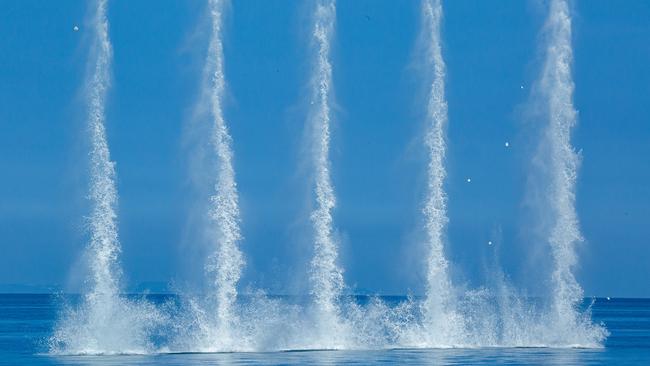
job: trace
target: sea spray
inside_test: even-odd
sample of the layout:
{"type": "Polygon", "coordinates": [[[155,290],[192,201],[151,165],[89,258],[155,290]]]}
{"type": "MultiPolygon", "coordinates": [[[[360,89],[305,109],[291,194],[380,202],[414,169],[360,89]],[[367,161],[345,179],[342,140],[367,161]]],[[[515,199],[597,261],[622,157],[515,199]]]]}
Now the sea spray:
{"type": "Polygon", "coordinates": [[[566,0],[552,0],[545,28],[546,34],[545,59],[539,83],[541,103],[548,123],[543,135],[540,160],[545,161],[548,177],[548,187],[546,191],[551,222],[547,240],[550,245],[553,262],[551,312],[549,320],[558,336],[564,341],[582,345],[599,344],[604,336],[604,331],[601,327],[593,326],[589,315],[581,313],[579,307],[583,299],[583,292],[573,273],[577,262],[576,248],[583,240],[580,230],[575,204],[575,188],[580,158],[571,145],[571,132],[577,121],[577,113],[572,102],[574,87],[571,72],[573,54],[571,42],[571,17],[569,5],[566,0]]]}
{"type": "MultiPolygon", "coordinates": [[[[277,299],[269,298],[261,291],[254,291],[254,295],[238,296],[237,287],[245,261],[238,246],[241,239],[239,206],[233,159],[232,142],[223,113],[223,100],[226,85],[224,72],[223,27],[224,13],[230,3],[222,0],[209,0],[208,5],[210,32],[208,51],[203,72],[203,81],[200,99],[196,107],[196,120],[192,130],[202,130],[210,123],[209,140],[197,147],[210,146],[209,159],[216,162],[209,202],[207,229],[212,254],[206,266],[206,273],[211,285],[208,296],[200,297],[188,294],[181,296],[181,302],[175,312],[177,316],[171,330],[174,334],[170,350],[177,352],[242,352],[313,348],[317,341],[309,324],[304,309],[277,299]]],[[[207,157],[199,153],[200,160],[207,157]]]]}
{"type": "Polygon", "coordinates": [[[223,115],[222,102],[225,88],[223,43],[222,42],[222,25],[225,0],[209,0],[209,7],[211,26],[210,40],[205,65],[204,74],[207,79],[205,85],[212,126],[210,140],[217,163],[216,181],[214,185],[214,190],[210,198],[209,216],[212,226],[214,250],[206,267],[207,273],[211,278],[214,293],[212,298],[216,307],[216,328],[208,341],[217,350],[232,349],[239,340],[233,333],[238,323],[236,307],[237,295],[237,287],[244,264],[243,256],[237,244],[241,239],[238,195],[233,162],[232,141],[223,115]]]}
{"type": "Polygon", "coordinates": [[[110,79],[110,70],[112,50],[108,34],[108,21],[106,16],[107,0],[100,0],[95,3],[96,8],[92,20],[94,28],[90,74],[87,83],[88,119],[91,147],[90,154],[90,189],[89,198],[93,209],[89,218],[90,241],[87,254],[91,275],[89,280],[90,290],[84,297],[78,309],[68,308],[57,325],[54,334],[50,339],[51,351],[57,353],[147,353],[151,347],[148,337],[149,333],[161,320],[161,316],[153,306],[144,301],[133,301],[120,297],[120,270],[118,260],[120,249],[116,220],[117,192],[115,181],[115,164],[111,160],[106,134],[105,121],[105,102],[110,79]]]}
{"type": "Polygon", "coordinates": [[[330,59],[330,45],[334,30],[336,15],[335,1],[331,0],[317,1],[314,16],[313,40],[316,54],[312,82],[313,93],[311,102],[312,154],[315,184],[316,207],[311,213],[314,235],[314,254],[311,264],[311,293],[315,302],[318,332],[326,332],[330,342],[339,342],[341,321],[339,301],[344,285],[342,269],[338,266],[338,244],[333,231],[332,212],[335,206],[335,195],[331,180],[329,155],[330,141],[332,70],[330,59]]]}
{"type": "Polygon", "coordinates": [[[94,288],[88,296],[92,303],[96,301],[107,304],[118,295],[120,273],[117,262],[120,249],[117,230],[116,219],[117,191],[115,181],[115,164],[110,159],[110,154],[106,136],[105,121],[105,102],[107,90],[109,86],[109,76],[112,50],[108,34],[108,22],[106,18],[106,1],[102,0],[97,3],[97,12],[95,20],[96,29],[95,52],[96,62],[92,78],[89,84],[89,127],[91,139],[91,149],[90,153],[91,173],[90,199],[92,207],[92,212],[89,220],[91,237],[90,241],[91,265],[94,288]]]}
{"type": "Polygon", "coordinates": [[[428,191],[423,211],[424,216],[428,251],[426,279],[427,279],[426,296],[422,306],[425,342],[431,346],[452,344],[461,319],[455,312],[451,280],[449,276],[449,265],[444,253],[444,233],[448,220],[446,210],[446,196],[444,190],[444,182],[446,174],[444,165],[446,145],[445,138],[445,129],[448,121],[447,104],[445,97],[445,64],[442,56],[441,35],[442,8],[440,0],[424,0],[422,4],[423,19],[424,61],[427,68],[427,74],[431,76],[426,114],[426,129],[425,142],[429,158],[427,174],[428,191]]]}

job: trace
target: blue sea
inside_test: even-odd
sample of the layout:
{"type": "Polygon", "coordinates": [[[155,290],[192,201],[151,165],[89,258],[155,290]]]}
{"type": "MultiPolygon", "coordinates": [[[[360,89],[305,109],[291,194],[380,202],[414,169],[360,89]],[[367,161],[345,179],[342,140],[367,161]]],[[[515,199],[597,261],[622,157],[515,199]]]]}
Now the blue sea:
{"type": "MultiPolygon", "coordinates": [[[[414,364],[447,365],[489,364],[522,365],[650,365],[650,299],[597,298],[592,305],[593,322],[605,324],[610,334],[605,343],[605,347],[600,349],[508,348],[433,349],[402,349],[355,351],[300,351],[245,353],[192,353],[158,354],[139,356],[126,355],[112,356],[54,356],[48,354],[47,338],[51,335],[61,308],[61,297],[57,295],[37,294],[0,294],[0,365],[322,365],[414,364]]],[[[161,303],[170,297],[163,295],[149,295],[149,301],[161,303]]],[[[392,298],[386,300],[391,302],[401,300],[392,298]]]]}

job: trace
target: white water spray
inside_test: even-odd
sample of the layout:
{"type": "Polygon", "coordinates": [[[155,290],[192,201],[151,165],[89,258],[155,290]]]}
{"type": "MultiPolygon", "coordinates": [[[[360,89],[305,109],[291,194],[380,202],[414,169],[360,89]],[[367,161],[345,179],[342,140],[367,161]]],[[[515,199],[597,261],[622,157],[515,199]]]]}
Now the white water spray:
{"type": "Polygon", "coordinates": [[[444,164],[446,148],[445,137],[445,129],[448,121],[447,104],[445,97],[445,68],[441,46],[441,28],[442,8],[440,0],[425,0],[422,4],[423,18],[423,33],[425,45],[425,64],[432,76],[426,115],[427,129],[425,139],[429,159],[427,176],[428,180],[428,191],[423,213],[424,213],[429,254],[428,258],[426,298],[423,304],[424,325],[428,333],[426,342],[436,345],[453,343],[454,328],[460,319],[453,310],[452,285],[449,276],[448,263],[444,251],[444,231],[448,221],[446,210],[446,196],[444,190],[445,168],[444,164]]]}
{"type": "Polygon", "coordinates": [[[208,80],[207,91],[213,125],[211,141],[217,159],[218,169],[213,193],[210,199],[211,204],[209,215],[215,230],[214,244],[215,248],[206,269],[213,278],[212,282],[215,292],[217,327],[215,338],[209,342],[217,342],[222,347],[229,348],[236,340],[232,333],[237,323],[237,315],[235,309],[237,298],[237,288],[244,262],[238,243],[241,239],[238,195],[233,166],[233,152],[231,146],[231,138],[223,115],[222,102],[225,86],[222,35],[222,18],[225,4],[223,0],[209,0],[209,7],[211,22],[211,36],[204,71],[208,80]]]}
{"type": "Polygon", "coordinates": [[[558,334],[575,335],[574,339],[567,339],[579,343],[598,343],[602,339],[604,330],[591,324],[590,318],[580,313],[579,306],[583,298],[583,291],[576,280],[573,272],[577,263],[576,248],[583,240],[580,230],[575,204],[575,188],[580,158],[571,145],[571,132],[577,121],[577,113],[572,102],[574,87],[571,72],[573,54],[571,42],[571,16],[568,2],[564,0],[553,0],[550,4],[549,14],[546,25],[547,40],[545,60],[540,80],[540,90],[548,123],[542,141],[546,161],[548,165],[549,183],[547,197],[552,221],[548,236],[554,267],[552,278],[553,287],[551,320],[558,334]]]}
{"type": "Polygon", "coordinates": [[[90,154],[91,168],[91,177],[90,198],[92,205],[92,212],[90,220],[91,241],[90,245],[91,257],[91,265],[94,287],[92,291],[88,296],[91,301],[98,301],[104,303],[118,295],[119,271],[117,265],[118,255],[120,251],[117,232],[115,208],[117,204],[117,192],[115,182],[115,164],[110,160],[110,156],[105,127],[105,103],[106,95],[109,84],[109,73],[112,50],[108,35],[108,22],[106,18],[106,1],[98,1],[97,13],[95,18],[96,32],[96,63],[89,87],[89,126],[91,137],[91,150],[90,154]]]}
{"type": "Polygon", "coordinates": [[[108,21],[106,16],[107,0],[98,0],[93,18],[94,36],[92,53],[94,62],[87,87],[88,107],[88,120],[91,144],[90,159],[90,189],[89,198],[93,209],[89,218],[90,238],[88,253],[91,274],[90,283],[91,289],[85,296],[79,309],[69,311],[59,323],[51,340],[51,351],[58,353],[146,353],[150,347],[147,334],[161,319],[160,315],[154,307],[144,301],[134,302],[120,297],[120,271],[118,260],[120,249],[116,221],[117,191],[115,181],[115,164],[111,161],[105,126],[105,102],[110,79],[110,69],[112,50],[108,35],[108,21]]]}
{"type": "Polygon", "coordinates": [[[312,297],[314,297],[320,330],[329,332],[336,331],[340,324],[340,317],[339,298],[342,292],[344,284],[342,271],[337,263],[338,257],[337,241],[333,234],[332,211],[335,206],[335,197],[330,175],[329,147],[330,143],[330,110],[332,79],[332,67],[330,61],[330,45],[334,30],[336,10],[334,1],[324,0],[317,3],[315,11],[315,21],[312,35],[317,53],[312,83],[313,87],[313,98],[311,115],[313,160],[315,180],[316,209],[310,214],[314,232],[314,254],[311,264],[312,297]]]}

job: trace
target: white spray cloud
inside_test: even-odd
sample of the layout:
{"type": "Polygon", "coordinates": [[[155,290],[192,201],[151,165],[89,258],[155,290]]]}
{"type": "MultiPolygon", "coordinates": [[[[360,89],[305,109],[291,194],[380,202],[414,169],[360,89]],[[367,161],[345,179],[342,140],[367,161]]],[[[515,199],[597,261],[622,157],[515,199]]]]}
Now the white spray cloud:
{"type": "Polygon", "coordinates": [[[89,198],[93,209],[89,218],[90,242],[88,247],[91,277],[89,280],[90,290],[83,298],[83,303],[76,309],[67,307],[55,329],[54,334],[50,339],[51,352],[56,353],[90,354],[105,353],[145,353],[150,351],[149,333],[162,321],[162,315],[151,305],[144,301],[131,301],[120,296],[120,281],[121,273],[119,265],[120,244],[118,238],[116,208],[118,199],[115,181],[115,163],[111,161],[105,126],[105,106],[107,93],[110,83],[110,70],[112,50],[108,34],[108,21],[106,16],[107,0],[98,0],[93,16],[94,34],[91,57],[93,63],[86,90],[88,103],[88,124],[91,142],[90,161],[90,189],[89,198]]]}
{"type": "Polygon", "coordinates": [[[441,37],[442,8],[440,0],[422,1],[423,23],[423,36],[425,44],[425,64],[430,70],[427,74],[431,75],[426,117],[426,129],[425,142],[429,159],[427,170],[428,190],[423,212],[429,250],[427,274],[426,298],[423,304],[424,321],[426,342],[437,344],[443,342],[448,345],[458,331],[459,323],[462,319],[455,313],[452,286],[449,276],[449,264],[445,255],[444,244],[445,229],[448,222],[444,184],[446,173],[444,161],[446,152],[445,132],[448,121],[447,103],[445,96],[445,65],[442,54],[441,37]]]}
{"type": "MultiPolygon", "coordinates": [[[[182,309],[189,313],[182,317],[182,324],[193,324],[181,332],[183,339],[175,339],[175,348],[184,343],[193,350],[206,351],[229,351],[242,350],[241,327],[239,316],[237,288],[245,262],[238,245],[241,239],[239,200],[233,161],[232,139],[229,133],[223,110],[223,102],[226,86],[224,69],[223,30],[223,15],[227,4],[227,0],[208,0],[208,7],[210,38],[203,71],[203,81],[199,103],[196,109],[198,114],[191,128],[209,134],[208,139],[198,143],[206,143],[210,148],[196,147],[201,153],[195,156],[195,160],[200,160],[203,165],[208,161],[214,161],[215,170],[206,175],[212,180],[207,211],[207,220],[200,220],[207,235],[209,257],[205,265],[205,273],[210,284],[207,298],[202,300],[185,296],[182,309]],[[208,124],[210,128],[198,123],[199,121],[208,124]]],[[[207,167],[194,161],[194,170],[206,171],[207,167]]]]}
{"type": "Polygon", "coordinates": [[[216,248],[207,270],[215,275],[213,283],[216,289],[217,311],[223,338],[229,338],[228,332],[230,327],[237,323],[233,310],[237,297],[237,286],[244,263],[242,254],[238,246],[241,236],[239,224],[240,218],[237,189],[233,164],[233,154],[231,146],[231,139],[223,116],[222,101],[225,86],[222,35],[222,17],[224,2],[220,0],[210,0],[210,7],[212,26],[212,30],[206,65],[206,75],[210,75],[211,88],[210,93],[211,114],[213,119],[213,128],[212,141],[214,152],[218,158],[218,172],[211,201],[210,216],[217,230],[216,243],[216,248]]]}
{"type": "Polygon", "coordinates": [[[335,346],[343,332],[340,316],[339,300],[344,286],[343,272],[338,263],[338,243],[334,233],[332,211],[335,206],[335,198],[334,189],[331,181],[329,153],[330,146],[332,75],[332,68],[330,60],[330,45],[334,30],[336,15],[335,1],[318,1],[315,7],[313,37],[316,52],[312,83],[313,91],[313,100],[310,121],[312,125],[312,153],[315,184],[316,207],[310,215],[314,231],[314,254],[311,264],[311,293],[315,301],[319,329],[335,346]]]}
{"type": "Polygon", "coordinates": [[[567,0],[553,0],[550,4],[549,13],[545,27],[546,36],[545,59],[539,82],[540,101],[547,123],[542,138],[538,159],[545,162],[547,187],[544,191],[550,224],[546,234],[551,251],[553,263],[552,280],[552,310],[551,318],[558,333],[565,334],[568,342],[585,343],[598,343],[604,338],[604,330],[591,324],[590,318],[580,312],[579,306],[583,299],[583,292],[575,277],[574,273],[577,262],[577,246],[584,241],[580,231],[578,217],[575,205],[575,189],[578,169],[580,160],[571,143],[571,132],[577,122],[577,112],[573,105],[574,84],[571,72],[573,53],[571,41],[572,31],[570,8],[567,0]]]}

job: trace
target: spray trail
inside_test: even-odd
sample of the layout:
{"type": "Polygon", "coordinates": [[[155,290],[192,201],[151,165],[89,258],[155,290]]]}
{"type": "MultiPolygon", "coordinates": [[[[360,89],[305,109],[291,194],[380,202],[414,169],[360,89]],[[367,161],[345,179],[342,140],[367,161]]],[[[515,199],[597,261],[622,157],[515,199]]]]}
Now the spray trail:
{"type": "Polygon", "coordinates": [[[567,334],[576,334],[576,330],[584,330],[588,332],[580,336],[588,336],[597,341],[603,336],[603,330],[597,327],[592,328],[590,319],[581,316],[579,306],[583,298],[583,292],[574,275],[573,271],[577,262],[576,246],[583,241],[575,205],[575,188],[580,158],[571,145],[571,132],[577,121],[577,113],[572,103],[574,87],[571,72],[573,54],[571,42],[571,16],[568,2],[564,0],[552,0],[550,6],[550,10],[546,25],[547,38],[546,57],[540,81],[540,85],[548,120],[543,142],[546,148],[549,176],[548,202],[553,220],[548,236],[554,264],[552,279],[554,292],[552,298],[552,318],[558,331],[567,334]]]}
{"type": "Polygon", "coordinates": [[[89,109],[89,125],[91,137],[91,177],[90,198],[92,205],[92,212],[90,219],[92,263],[91,263],[94,285],[93,290],[89,296],[93,301],[102,298],[114,298],[118,293],[119,271],[117,267],[117,259],[120,249],[117,232],[115,208],[117,204],[117,192],[115,184],[115,164],[110,160],[110,156],[105,127],[105,103],[106,95],[109,84],[109,73],[112,50],[108,35],[108,22],[106,18],[106,1],[98,1],[95,22],[96,30],[96,63],[90,84],[89,109]]]}
{"type": "Polygon", "coordinates": [[[232,328],[237,322],[234,309],[237,298],[237,284],[240,278],[244,262],[242,254],[238,247],[238,243],[241,239],[240,226],[240,219],[237,188],[232,160],[234,155],[231,146],[231,140],[222,111],[222,102],[225,86],[222,35],[222,16],[225,2],[221,0],[210,0],[209,7],[211,18],[211,35],[205,67],[205,74],[209,79],[209,93],[210,110],[213,126],[211,141],[218,163],[218,168],[214,191],[210,199],[211,203],[209,215],[216,229],[215,250],[206,268],[209,274],[214,275],[213,282],[216,298],[218,329],[217,333],[221,343],[233,341],[231,334],[232,328]]]}
{"type": "Polygon", "coordinates": [[[446,210],[446,197],[443,186],[446,174],[444,164],[446,146],[445,139],[445,129],[448,121],[447,104],[445,97],[445,64],[442,56],[440,32],[441,28],[442,8],[440,0],[424,0],[422,6],[424,19],[423,26],[423,32],[425,44],[425,63],[432,77],[427,108],[427,129],[425,140],[429,158],[428,169],[428,194],[423,211],[425,218],[426,231],[429,248],[426,297],[423,306],[424,324],[435,338],[429,341],[448,344],[452,335],[452,327],[455,323],[452,306],[452,289],[448,271],[448,262],[445,256],[443,239],[444,231],[448,221],[446,210]]]}
{"type": "Polygon", "coordinates": [[[330,109],[332,78],[332,67],[329,59],[330,55],[330,43],[334,30],[336,11],[334,1],[318,1],[315,11],[315,20],[313,32],[313,38],[316,48],[316,63],[313,78],[313,108],[311,112],[311,123],[313,128],[312,147],[315,181],[316,208],[311,214],[311,219],[314,231],[314,256],[311,263],[311,270],[312,292],[320,319],[321,327],[335,327],[339,324],[340,310],[338,304],[338,299],[341,294],[344,284],[342,271],[337,264],[338,256],[337,242],[333,234],[332,211],[335,206],[335,197],[330,175],[329,147],[330,143],[330,109]]]}
{"type": "Polygon", "coordinates": [[[56,327],[53,335],[50,339],[50,350],[55,353],[93,354],[98,353],[147,353],[151,347],[148,337],[149,332],[163,319],[155,307],[144,301],[136,302],[120,297],[120,270],[118,260],[120,249],[116,221],[117,191],[115,181],[115,164],[111,161],[105,126],[105,101],[110,82],[110,70],[112,50],[108,34],[108,21],[106,16],[107,0],[98,0],[93,19],[94,32],[91,74],[87,85],[88,107],[88,120],[91,144],[90,159],[90,187],[89,198],[93,209],[89,218],[90,240],[88,251],[91,275],[90,283],[91,289],[85,296],[80,308],[74,310],[70,309],[56,327]]]}
{"type": "Polygon", "coordinates": [[[91,149],[90,154],[91,174],[90,198],[92,205],[92,212],[90,219],[91,240],[90,245],[91,268],[93,279],[93,289],[86,297],[93,317],[100,323],[108,316],[113,309],[119,290],[119,269],[117,264],[120,247],[118,239],[115,208],[117,204],[117,191],[115,183],[115,164],[110,160],[110,156],[105,127],[105,103],[107,90],[109,86],[109,74],[112,51],[108,33],[108,22],[106,18],[106,1],[98,1],[95,22],[96,38],[95,42],[96,62],[93,75],[90,81],[89,110],[89,125],[91,137],[91,149]]]}

